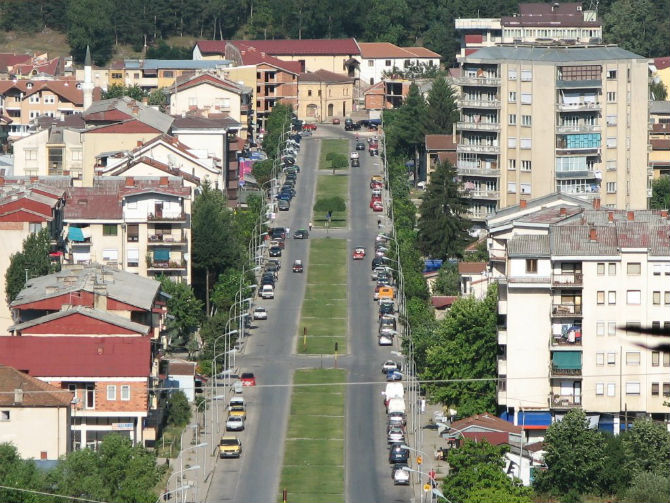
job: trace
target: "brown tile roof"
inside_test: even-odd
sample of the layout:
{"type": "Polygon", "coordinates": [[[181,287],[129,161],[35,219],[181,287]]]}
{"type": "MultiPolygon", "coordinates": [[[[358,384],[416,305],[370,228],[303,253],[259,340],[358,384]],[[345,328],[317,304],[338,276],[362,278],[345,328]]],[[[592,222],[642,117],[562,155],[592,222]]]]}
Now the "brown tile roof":
{"type": "Polygon", "coordinates": [[[581,2],[551,3],[544,3],[538,2],[534,3],[519,3],[519,15],[515,16],[503,16],[500,24],[504,27],[511,26],[560,26],[599,27],[603,24],[599,21],[585,21],[581,2]]]}
{"type": "Polygon", "coordinates": [[[32,59],[32,55],[28,54],[0,53],[0,72],[8,72],[10,68],[17,64],[29,63],[32,59]]]}
{"type": "Polygon", "coordinates": [[[29,80],[6,80],[0,81],[0,94],[5,94],[13,89],[17,90],[27,96],[43,91],[50,91],[59,96],[59,97],[76,105],[83,105],[83,91],[77,88],[77,82],[73,80],[29,80]]]}
{"type": "Polygon", "coordinates": [[[321,69],[314,72],[301,73],[298,77],[298,82],[315,82],[338,83],[353,83],[355,79],[344,74],[340,74],[321,69]]]}
{"type": "Polygon", "coordinates": [[[446,308],[451,306],[458,297],[459,296],[431,296],[431,302],[432,306],[438,309],[446,308]]]}
{"type": "Polygon", "coordinates": [[[360,54],[359,44],[352,38],[347,38],[343,39],[299,39],[255,40],[233,40],[229,42],[235,46],[244,45],[254,47],[258,50],[274,56],[324,55],[346,55],[351,56],[360,54]]]}
{"type": "Polygon", "coordinates": [[[423,47],[400,47],[388,42],[374,42],[366,43],[360,42],[361,57],[367,59],[377,59],[392,58],[396,59],[405,58],[440,58],[440,55],[423,47]]]}
{"type": "Polygon", "coordinates": [[[473,427],[477,427],[497,431],[501,431],[509,433],[521,434],[523,430],[522,426],[517,426],[505,420],[489,414],[478,414],[454,422],[450,425],[452,430],[462,430],[473,427]]]}
{"type": "Polygon", "coordinates": [[[653,138],[649,140],[653,150],[670,150],[670,139],[653,139],[653,138]]]}
{"type": "Polygon", "coordinates": [[[403,49],[411,53],[416,57],[423,58],[430,58],[434,59],[437,58],[441,58],[441,55],[427,48],[423,47],[416,46],[414,47],[404,47],[403,49]]]}
{"type": "Polygon", "coordinates": [[[429,151],[455,151],[459,138],[457,134],[455,139],[453,134],[429,134],[425,136],[425,148],[429,151]]]}
{"type": "Polygon", "coordinates": [[[654,66],[655,66],[657,70],[662,70],[666,68],[670,67],[670,56],[665,56],[667,57],[662,57],[654,58],[654,66]]]}
{"type": "Polygon", "coordinates": [[[486,262],[458,262],[458,270],[459,274],[480,274],[486,270],[487,264],[486,262]]]}
{"type": "Polygon", "coordinates": [[[111,176],[123,176],[124,173],[133,167],[139,164],[145,164],[165,173],[169,175],[181,177],[181,178],[197,185],[200,185],[200,179],[197,177],[179,169],[180,168],[171,168],[166,164],[147,156],[139,156],[141,157],[134,158],[128,163],[124,164],[110,173],[111,176]]]}
{"type": "Polygon", "coordinates": [[[15,407],[61,407],[69,405],[74,397],[73,393],[55,387],[8,366],[0,365],[0,406],[15,407]],[[21,390],[23,393],[20,403],[15,401],[16,395],[15,390],[21,390]]]}
{"type": "Polygon", "coordinates": [[[243,65],[250,65],[267,64],[297,75],[302,71],[302,66],[300,62],[296,61],[284,61],[271,55],[258,50],[255,46],[240,43],[236,46],[239,50],[243,65]]]}
{"type": "Polygon", "coordinates": [[[183,360],[168,360],[168,374],[173,375],[181,375],[194,376],[195,374],[196,362],[194,362],[183,360]]]}
{"type": "MultiPolygon", "coordinates": [[[[236,82],[209,74],[202,74],[198,75],[189,75],[177,82],[176,89],[178,91],[188,89],[203,84],[209,84],[219,88],[228,90],[234,93],[241,94],[246,90],[250,89],[236,82]]],[[[172,93],[175,89],[171,86],[167,91],[172,93]]]]}

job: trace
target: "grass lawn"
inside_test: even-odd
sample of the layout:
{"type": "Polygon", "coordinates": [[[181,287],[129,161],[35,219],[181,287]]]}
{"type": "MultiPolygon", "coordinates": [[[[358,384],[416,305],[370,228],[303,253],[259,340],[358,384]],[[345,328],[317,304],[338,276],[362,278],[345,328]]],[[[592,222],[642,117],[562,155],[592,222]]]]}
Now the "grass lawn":
{"type": "MultiPolygon", "coordinates": [[[[348,187],[349,177],[340,174],[332,175],[323,174],[317,177],[317,183],[315,205],[319,198],[324,198],[338,196],[342,198],[346,203],[348,200],[348,187]]],[[[338,211],[332,213],[330,227],[344,227],[346,224],[347,213],[346,210],[342,212],[338,211]]],[[[314,226],[319,227],[324,227],[326,222],[325,212],[318,212],[314,209],[313,222],[314,226]]]]}
{"type": "MultiPolygon", "coordinates": [[[[281,501],[281,490],[287,489],[290,502],[344,502],[344,417],[345,389],[343,385],[297,387],[293,389],[291,406],[278,501],[281,501]]],[[[323,384],[345,382],[346,372],[340,369],[307,369],[295,371],[293,384],[323,384]]]]}
{"type": "Polygon", "coordinates": [[[346,353],[347,327],[347,241],[342,239],[319,238],[310,240],[309,264],[307,270],[307,286],[301,312],[301,317],[298,329],[298,352],[312,354],[334,354],[334,343],[338,342],[338,353],[346,353]],[[303,336],[305,327],[307,331],[307,338],[303,336]]]}
{"type": "MultiPolygon", "coordinates": [[[[339,153],[345,156],[349,161],[348,148],[348,140],[342,139],[323,139],[321,142],[321,146],[319,164],[319,169],[331,169],[331,163],[325,159],[330,152],[339,153]]],[[[345,170],[337,170],[341,172],[345,170]]]]}

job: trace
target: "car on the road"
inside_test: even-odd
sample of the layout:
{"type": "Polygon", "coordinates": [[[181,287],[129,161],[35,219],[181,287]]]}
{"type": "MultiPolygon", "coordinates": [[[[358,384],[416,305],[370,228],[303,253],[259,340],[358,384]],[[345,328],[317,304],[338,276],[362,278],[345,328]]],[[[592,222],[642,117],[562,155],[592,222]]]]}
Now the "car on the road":
{"type": "Polygon", "coordinates": [[[360,167],[360,161],[358,158],[355,158],[351,159],[351,168],[360,167]]]}
{"type": "Polygon", "coordinates": [[[303,124],[302,128],[303,132],[306,131],[316,131],[317,129],[317,125],[313,123],[309,123],[307,124],[303,124]]]}
{"type": "Polygon", "coordinates": [[[371,196],[370,202],[369,205],[370,208],[373,208],[375,204],[382,204],[381,197],[377,196],[371,196]]]}
{"type": "Polygon", "coordinates": [[[269,229],[269,235],[271,239],[284,239],[285,237],[286,229],[283,227],[276,227],[269,229]]]}
{"type": "Polygon", "coordinates": [[[280,192],[276,197],[277,200],[283,200],[290,201],[292,198],[291,194],[287,192],[280,192]]]}
{"type": "Polygon", "coordinates": [[[245,386],[255,386],[256,384],[256,380],[254,374],[250,372],[246,372],[241,374],[241,381],[244,387],[245,386]]]}
{"type": "Polygon", "coordinates": [[[407,463],[410,453],[408,449],[401,443],[397,443],[391,445],[389,452],[389,463],[407,463]]]}
{"type": "Polygon", "coordinates": [[[406,463],[395,463],[392,468],[391,473],[392,478],[395,485],[409,485],[410,481],[410,472],[404,468],[408,468],[406,463]]]}
{"type": "Polygon", "coordinates": [[[240,416],[236,416],[230,415],[226,422],[226,431],[243,431],[244,429],[245,419],[240,416]]]}
{"type": "Polygon", "coordinates": [[[236,406],[246,406],[246,402],[244,398],[245,397],[237,396],[233,396],[229,401],[229,407],[236,406]]]}
{"type": "Polygon", "coordinates": [[[387,334],[380,334],[378,337],[378,345],[381,346],[391,346],[393,343],[393,335],[387,334]]]}
{"type": "Polygon", "coordinates": [[[308,231],[305,229],[299,229],[295,231],[293,235],[293,239],[308,239],[309,235],[308,231]]]}
{"type": "Polygon", "coordinates": [[[246,409],[244,405],[240,404],[233,404],[229,406],[229,416],[234,416],[241,417],[246,420],[246,409]]]}
{"type": "Polygon", "coordinates": [[[295,260],[293,264],[293,265],[292,269],[294,273],[302,273],[304,269],[302,262],[302,260],[295,260]]]}
{"type": "Polygon", "coordinates": [[[267,284],[262,286],[260,294],[261,298],[266,299],[274,299],[274,286],[272,285],[267,284]]]}
{"type": "Polygon", "coordinates": [[[382,212],[383,210],[383,205],[381,201],[376,201],[372,204],[372,208],[373,212],[382,212]]]}
{"type": "Polygon", "coordinates": [[[400,412],[392,412],[388,414],[388,419],[389,425],[393,425],[403,427],[406,425],[406,416],[404,413],[400,412]]]}
{"type": "Polygon", "coordinates": [[[279,211],[289,211],[290,207],[290,203],[289,200],[280,199],[278,202],[278,207],[279,211]]]}
{"type": "Polygon", "coordinates": [[[267,310],[264,307],[258,306],[254,308],[253,315],[253,319],[256,320],[267,320],[268,316],[267,310]]]}
{"type": "Polygon", "coordinates": [[[399,364],[393,360],[387,360],[383,363],[382,368],[382,374],[386,374],[387,372],[392,371],[399,370],[399,364]]]}
{"type": "Polygon", "coordinates": [[[398,427],[392,426],[388,432],[387,439],[387,443],[391,444],[405,442],[405,435],[403,429],[398,427]]]}
{"type": "Polygon", "coordinates": [[[229,457],[238,458],[241,456],[242,448],[242,444],[240,440],[235,436],[230,435],[226,435],[221,438],[219,445],[219,457],[222,458],[231,458],[229,457]]]}
{"type": "Polygon", "coordinates": [[[396,370],[392,370],[392,371],[387,372],[386,377],[387,382],[400,381],[402,380],[402,373],[396,370]]]}
{"type": "Polygon", "coordinates": [[[359,151],[365,150],[365,145],[362,141],[358,141],[355,146],[355,148],[357,151],[361,150],[359,151]]]}
{"type": "Polygon", "coordinates": [[[351,118],[345,118],[344,127],[345,131],[358,130],[360,129],[360,125],[352,120],[351,118]]]}
{"type": "Polygon", "coordinates": [[[366,255],[366,251],[364,247],[355,247],[352,253],[352,259],[355,260],[362,260],[364,259],[366,255]]]}
{"type": "Polygon", "coordinates": [[[375,256],[372,260],[371,268],[373,270],[378,267],[384,266],[384,264],[389,260],[384,257],[379,256],[375,256]]]}
{"type": "Polygon", "coordinates": [[[269,250],[269,256],[272,257],[281,257],[282,255],[282,251],[280,247],[278,246],[271,246],[269,250]]]}
{"type": "Polygon", "coordinates": [[[333,118],[332,120],[332,124],[335,125],[339,125],[340,123],[340,119],[338,118],[333,118]]]}
{"type": "Polygon", "coordinates": [[[267,260],[267,265],[271,264],[275,265],[277,267],[277,271],[281,269],[281,261],[278,259],[271,259],[273,258],[267,260]]]}
{"type": "Polygon", "coordinates": [[[359,153],[356,151],[352,151],[350,155],[350,159],[358,159],[359,157],[359,153]]]}

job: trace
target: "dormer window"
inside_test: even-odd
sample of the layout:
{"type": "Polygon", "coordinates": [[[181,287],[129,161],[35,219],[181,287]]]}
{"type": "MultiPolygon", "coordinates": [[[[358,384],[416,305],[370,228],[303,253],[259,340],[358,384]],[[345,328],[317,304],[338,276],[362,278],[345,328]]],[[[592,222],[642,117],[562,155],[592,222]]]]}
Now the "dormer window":
{"type": "Polygon", "coordinates": [[[27,88],[28,89],[32,89],[33,85],[33,84],[29,82],[29,84],[28,82],[26,86],[27,88]]]}
{"type": "Polygon", "coordinates": [[[81,89],[81,83],[77,83],[76,86],[77,89],[81,89]]]}

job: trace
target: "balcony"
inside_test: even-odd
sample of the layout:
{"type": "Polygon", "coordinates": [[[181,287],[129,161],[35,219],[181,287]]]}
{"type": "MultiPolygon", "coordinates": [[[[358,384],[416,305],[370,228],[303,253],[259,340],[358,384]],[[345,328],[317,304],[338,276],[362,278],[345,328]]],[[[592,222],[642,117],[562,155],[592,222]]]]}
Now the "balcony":
{"type": "Polygon", "coordinates": [[[565,80],[557,79],[556,84],[556,89],[574,89],[597,88],[602,88],[602,80],[598,79],[588,80],[565,80]]]}
{"type": "Polygon", "coordinates": [[[501,101],[497,99],[479,98],[462,98],[457,101],[460,108],[474,108],[499,109],[501,105],[501,101]]]}
{"type": "Polygon", "coordinates": [[[484,190],[476,189],[474,190],[467,190],[462,194],[466,197],[469,197],[473,199],[498,200],[499,198],[499,192],[495,190],[484,190]]]}
{"type": "Polygon", "coordinates": [[[495,154],[499,154],[501,148],[497,145],[488,145],[466,144],[457,144],[457,153],[472,153],[495,154]]]}
{"type": "Polygon", "coordinates": [[[506,345],[507,343],[507,328],[503,326],[498,326],[497,330],[498,342],[499,345],[506,345]]]}
{"type": "Polygon", "coordinates": [[[491,248],[493,249],[489,249],[489,260],[499,262],[506,262],[506,251],[507,250],[503,249],[491,248]]]}
{"type": "Polygon", "coordinates": [[[186,216],[184,212],[177,214],[155,213],[149,213],[147,216],[147,220],[150,222],[163,222],[182,223],[186,223],[186,216]]]}
{"type": "Polygon", "coordinates": [[[462,162],[457,162],[457,171],[458,175],[465,176],[481,176],[500,177],[500,170],[496,169],[486,168],[472,167],[472,163],[462,162]]]}
{"type": "Polygon", "coordinates": [[[552,274],[552,286],[558,288],[582,288],[583,284],[583,273],[561,273],[559,274],[552,274]]]}
{"type": "Polygon", "coordinates": [[[484,76],[480,77],[468,76],[460,77],[454,79],[455,84],[462,86],[477,86],[496,87],[500,86],[501,78],[494,76],[484,76]]]}
{"type": "Polygon", "coordinates": [[[185,271],[187,266],[185,260],[179,261],[160,261],[148,260],[147,266],[147,270],[152,272],[161,271],[185,271]]]}
{"type": "Polygon", "coordinates": [[[506,375],[507,373],[507,364],[506,357],[504,356],[500,356],[500,354],[497,358],[497,361],[498,375],[506,375]]]}
{"type": "Polygon", "coordinates": [[[560,365],[552,364],[551,369],[551,377],[560,376],[582,376],[582,368],[566,368],[560,365]]]}
{"type": "Polygon", "coordinates": [[[562,112],[568,112],[591,111],[596,111],[601,109],[601,105],[600,102],[587,102],[571,103],[557,102],[557,109],[562,112]]]}
{"type": "Polygon", "coordinates": [[[542,286],[549,285],[550,281],[549,277],[534,275],[520,275],[516,276],[508,276],[507,278],[508,284],[513,285],[527,284],[533,286],[542,286]]]}
{"type": "Polygon", "coordinates": [[[460,130],[488,131],[500,131],[501,126],[500,123],[489,123],[469,121],[461,121],[457,123],[457,129],[460,130]]]}
{"type": "Polygon", "coordinates": [[[582,401],[581,395],[570,395],[550,394],[549,399],[551,409],[552,408],[557,408],[559,409],[564,408],[568,408],[581,407],[582,401]]]}
{"type": "Polygon", "coordinates": [[[556,146],[556,155],[563,156],[591,156],[600,155],[601,151],[601,147],[584,147],[580,148],[574,147],[566,147],[556,146]]]}
{"type": "Polygon", "coordinates": [[[582,306],[574,304],[552,304],[552,318],[582,318],[582,306]]]}
{"type": "Polygon", "coordinates": [[[587,133],[600,132],[601,130],[600,125],[581,124],[573,125],[563,124],[565,125],[556,125],[556,132],[560,134],[581,133],[587,133]]]}
{"type": "Polygon", "coordinates": [[[183,233],[179,235],[171,234],[157,234],[148,236],[147,246],[184,246],[187,242],[183,233]]]}
{"type": "Polygon", "coordinates": [[[484,221],[495,212],[493,211],[490,212],[473,210],[472,209],[467,212],[467,216],[470,220],[477,221],[484,221]]]}
{"type": "Polygon", "coordinates": [[[596,179],[594,170],[570,170],[568,171],[555,171],[556,178],[563,179],[596,179]]]}

